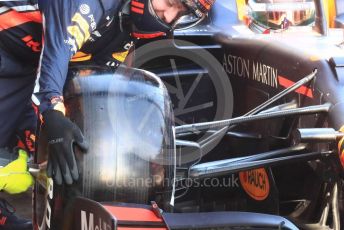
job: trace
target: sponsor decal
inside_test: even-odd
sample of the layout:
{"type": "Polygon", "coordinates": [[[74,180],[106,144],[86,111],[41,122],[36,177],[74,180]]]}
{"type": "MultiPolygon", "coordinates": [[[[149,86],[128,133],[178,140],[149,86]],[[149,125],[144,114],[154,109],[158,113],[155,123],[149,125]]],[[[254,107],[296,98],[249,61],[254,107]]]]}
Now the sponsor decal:
{"type": "Polygon", "coordinates": [[[223,63],[223,67],[225,71],[229,74],[238,76],[244,78],[253,80],[278,89],[278,71],[277,69],[263,63],[254,61],[237,56],[232,55],[228,54],[224,54],[223,63]]]}
{"type": "Polygon", "coordinates": [[[38,230],[47,229],[51,229],[51,220],[52,212],[51,203],[53,202],[53,198],[54,184],[52,178],[48,178],[47,181],[47,195],[45,208],[43,221],[42,222],[40,226],[36,226],[38,227],[38,230]]]}
{"type": "Polygon", "coordinates": [[[90,212],[87,216],[87,212],[83,210],[81,210],[81,230],[110,230],[112,229],[111,224],[109,224],[105,221],[103,220],[99,217],[97,222],[94,221],[94,214],[90,212]],[[86,217],[88,216],[88,218],[86,217]]]}
{"type": "Polygon", "coordinates": [[[242,187],[249,196],[256,200],[260,201],[264,200],[268,197],[270,190],[270,186],[268,176],[265,169],[263,168],[259,168],[261,169],[255,169],[242,172],[239,173],[239,177],[242,187]]]}
{"type": "Polygon", "coordinates": [[[115,61],[108,61],[107,63],[106,61],[106,66],[113,67],[113,68],[117,68],[120,64],[119,62],[115,61]]]}
{"type": "Polygon", "coordinates": [[[82,44],[87,41],[87,40],[90,36],[89,29],[89,25],[87,21],[81,14],[77,13],[73,16],[72,20],[75,24],[76,25],[68,26],[67,29],[68,33],[74,38],[78,46],[78,48],[81,48],[82,44]]]}
{"type": "Polygon", "coordinates": [[[96,29],[97,25],[94,17],[93,14],[89,14],[91,15],[88,15],[89,21],[90,19],[90,25],[93,32],[95,29],[96,29]]]}
{"type": "Polygon", "coordinates": [[[76,42],[79,49],[80,49],[83,44],[84,38],[84,36],[78,26],[69,26],[67,29],[68,33],[72,36],[74,41],[76,42]]]}
{"type": "Polygon", "coordinates": [[[79,8],[80,12],[85,15],[85,14],[89,14],[90,12],[90,7],[86,4],[81,4],[79,8]]]}
{"type": "Polygon", "coordinates": [[[123,48],[126,50],[128,50],[135,44],[133,43],[135,42],[131,41],[127,43],[126,43],[123,48]]]}
{"type": "Polygon", "coordinates": [[[73,25],[67,27],[67,30],[70,36],[65,42],[71,46],[71,50],[74,54],[76,53],[78,48],[80,49],[84,43],[88,40],[93,40],[90,35],[90,31],[95,31],[97,27],[97,25],[93,14],[89,14],[90,12],[90,8],[87,4],[83,4],[80,6],[80,10],[81,14],[79,13],[75,13],[71,20],[72,20],[73,25]]]}
{"type": "MultiPolygon", "coordinates": [[[[278,74],[278,69],[258,61],[255,61],[238,56],[228,54],[224,54],[223,61],[223,67],[227,74],[246,79],[249,79],[269,86],[275,88],[281,87],[286,88],[296,83],[278,74]]],[[[314,98],[313,97],[312,89],[305,86],[301,86],[301,87],[295,90],[295,92],[306,96],[310,98],[314,98]]]]}
{"type": "Polygon", "coordinates": [[[25,42],[26,46],[27,46],[34,52],[40,52],[41,50],[41,44],[38,42],[33,40],[33,37],[30,35],[28,35],[24,37],[23,36],[22,41],[25,42]]]}

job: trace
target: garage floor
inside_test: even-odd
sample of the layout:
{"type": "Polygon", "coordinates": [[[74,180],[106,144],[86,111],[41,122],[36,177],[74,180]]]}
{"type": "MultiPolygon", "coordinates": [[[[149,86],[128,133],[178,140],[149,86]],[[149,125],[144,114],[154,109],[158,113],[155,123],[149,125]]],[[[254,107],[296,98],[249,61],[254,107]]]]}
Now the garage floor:
{"type": "Polygon", "coordinates": [[[31,195],[32,191],[31,189],[25,193],[17,195],[9,195],[4,193],[0,193],[0,197],[5,199],[16,208],[17,211],[16,212],[18,216],[24,217],[28,219],[31,219],[32,215],[32,197],[31,195]]]}

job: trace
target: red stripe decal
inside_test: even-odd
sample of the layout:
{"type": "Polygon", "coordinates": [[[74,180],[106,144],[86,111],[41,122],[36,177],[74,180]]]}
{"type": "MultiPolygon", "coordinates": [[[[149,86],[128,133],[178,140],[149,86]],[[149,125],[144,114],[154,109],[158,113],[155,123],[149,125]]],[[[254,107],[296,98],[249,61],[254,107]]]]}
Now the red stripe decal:
{"type": "Polygon", "coordinates": [[[167,34],[163,32],[160,32],[148,34],[137,33],[133,32],[132,35],[132,36],[136,38],[147,39],[158,38],[156,37],[164,36],[167,34]]]}
{"type": "Polygon", "coordinates": [[[25,23],[30,22],[35,22],[40,23],[42,22],[42,18],[40,13],[39,11],[25,12],[18,12],[11,10],[13,11],[10,11],[1,15],[0,16],[0,31],[8,29],[25,23]]]}
{"type": "Polygon", "coordinates": [[[110,206],[104,205],[103,207],[115,217],[119,220],[126,221],[148,221],[159,222],[163,222],[161,218],[159,218],[155,215],[153,211],[146,209],[142,208],[124,207],[114,206],[110,206]]]}
{"type": "MultiPolygon", "coordinates": [[[[313,94],[311,89],[307,87],[303,86],[302,86],[294,91],[300,94],[304,95],[310,98],[313,98],[313,94]]],[[[287,88],[293,85],[295,82],[292,81],[284,77],[280,76],[278,76],[278,80],[280,85],[286,88],[287,88]]]]}
{"type": "Polygon", "coordinates": [[[135,1],[132,0],[131,3],[131,5],[136,7],[144,9],[142,8],[144,8],[144,4],[139,2],[135,1]]]}
{"type": "Polygon", "coordinates": [[[142,9],[137,8],[132,6],[131,9],[131,11],[139,14],[144,14],[144,10],[142,9]]]}

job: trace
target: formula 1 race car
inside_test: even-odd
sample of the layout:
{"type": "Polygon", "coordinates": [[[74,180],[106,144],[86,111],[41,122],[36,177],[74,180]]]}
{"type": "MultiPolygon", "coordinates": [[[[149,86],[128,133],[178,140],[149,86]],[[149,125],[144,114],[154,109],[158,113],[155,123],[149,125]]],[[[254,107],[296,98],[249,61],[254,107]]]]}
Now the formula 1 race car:
{"type": "MultiPolygon", "coordinates": [[[[322,0],[306,1],[307,9],[314,7],[314,22],[309,25],[291,25],[286,28],[276,28],[268,34],[261,34],[239,20],[238,1],[218,0],[210,17],[199,26],[183,31],[176,31],[173,40],[168,39],[147,43],[141,42],[137,48],[133,67],[120,67],[115,73],[103,68],[78,66],[70,69],[70,80],[65,89],[66,115],[80,126],[90,144],[89,153],[83,154],[76,149],[79,170],[81,175],[80,180],[73,186],[57,185],[41,171],[37,172],[33,198],[34,210],[34,229],[232,229],[343,229],[344,223],[344,152],[344,102],[343,70],[344,64],[343,29],[327,29],[322,0]]],[[[40,133],[38,153],[35,160],[38,165],[43,165],[47,158],[47,149],[44,130],[40,133]]],[[[192,19],[185,18],[185,23],[192,23],[192,19]]],[[[251,4],[265,1],[247,1],[251,4]]],[[[271,1],[276,3],[289,1],[271,1]]]]}

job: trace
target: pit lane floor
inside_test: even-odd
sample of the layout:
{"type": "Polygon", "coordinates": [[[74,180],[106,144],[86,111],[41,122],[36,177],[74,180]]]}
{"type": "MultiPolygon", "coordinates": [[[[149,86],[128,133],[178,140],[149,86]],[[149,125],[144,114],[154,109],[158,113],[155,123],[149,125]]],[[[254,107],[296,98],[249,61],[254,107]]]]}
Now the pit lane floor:
{"type": "Polygon", "coordinates": [[[26,192],[21,194],[15,195],[11,195],[3,193],[0,193],[0,197],[8,201],[12,206],[16,208],[16,214],[21,217],[23,217],[27,219],[31,219],[32,217],[32,191],[31,189],[26,192]]]}

